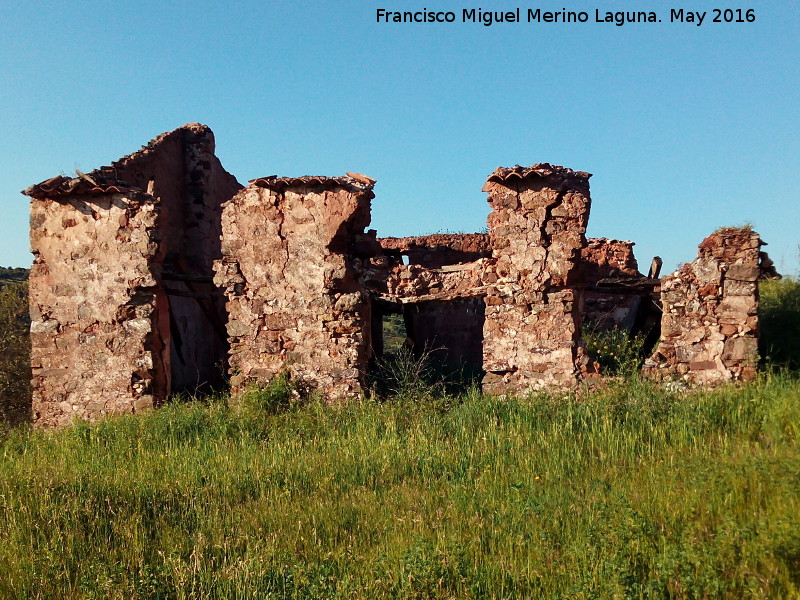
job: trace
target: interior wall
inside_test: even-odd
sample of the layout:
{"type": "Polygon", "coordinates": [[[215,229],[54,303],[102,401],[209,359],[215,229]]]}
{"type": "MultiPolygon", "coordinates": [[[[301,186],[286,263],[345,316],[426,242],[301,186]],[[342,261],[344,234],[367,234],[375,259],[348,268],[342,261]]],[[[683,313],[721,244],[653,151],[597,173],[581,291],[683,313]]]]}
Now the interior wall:
{"type": "Polygon", "coordinates": [[[452,368],[468,367],[472,372],[481,372],[483,362],[483,332],[485,316],[485,306],[483,298],[464,298],[446,301],[429,301],[404,305],[404,314],[408,335],[412,339],[415,356],[428,352],[433,360],[452,368]]]}

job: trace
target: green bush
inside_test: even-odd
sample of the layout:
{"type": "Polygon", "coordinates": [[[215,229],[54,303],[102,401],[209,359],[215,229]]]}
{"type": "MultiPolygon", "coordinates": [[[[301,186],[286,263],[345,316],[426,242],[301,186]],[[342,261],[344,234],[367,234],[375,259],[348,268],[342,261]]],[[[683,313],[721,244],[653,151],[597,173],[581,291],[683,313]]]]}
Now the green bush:
{"type": "Polygon", "coordinates": [[[795,370],[800,369],[800,279],[791,276],[778,280],[763,281],[759,283],[760,305],[760,353],[765,364],[795,370]]]}
{"type": "Polygon", "coordinates": [[[393,353],[401,350],[405,345],[407,338],[407,334],[405,325],[403,315],[399,314],[388,314],[383,317],[383,327],[384,349],[385,352],[393,353]]]}
{"type": "Polygon", "coordinates": [[[0,286],[0,421],[12,424],[18,424],[30,420],[31,391],[30,386],[30,345],[27,282],[12,282],[0,286]]]}
{"type": "Polygon", "coordinates": [[[618,328],[603,330],[587,327],[584,331],[582,336],[586,346],[586,351],[591,359],[599,363],[604,374],[631,376],[638,373],[644,360],[643,351],[646,336],[639,334],[631,338],[625,330],[618,328]]]}

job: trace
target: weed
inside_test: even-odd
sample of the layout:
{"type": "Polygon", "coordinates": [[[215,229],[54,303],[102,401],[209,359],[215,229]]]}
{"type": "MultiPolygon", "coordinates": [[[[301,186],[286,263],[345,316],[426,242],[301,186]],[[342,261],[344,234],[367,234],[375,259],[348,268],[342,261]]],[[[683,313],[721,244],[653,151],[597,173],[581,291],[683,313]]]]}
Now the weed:
{"type": "Polygon", "coordinates": [[[415,356],[412,350],[404,346],[392,353],[386,353],[384,357],[377,360],[374,378],[375,389],[381,397],[390,396],[398,400],[413,400],[417,401],[430,400],[444,393],[444,385],[445,381],[440,370],[435,368],[431,350],[425,349],[419,356],[415,356]]]}

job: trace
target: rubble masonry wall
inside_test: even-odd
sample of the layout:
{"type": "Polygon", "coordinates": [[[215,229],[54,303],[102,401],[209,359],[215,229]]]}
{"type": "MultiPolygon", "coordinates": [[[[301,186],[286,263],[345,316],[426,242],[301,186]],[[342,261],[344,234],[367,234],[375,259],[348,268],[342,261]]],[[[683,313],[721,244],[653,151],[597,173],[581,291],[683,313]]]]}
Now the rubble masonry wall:
{"type": "Polygon", "coordinates": [[[221,206],[243,186],[224,169],[215,154],[215,140],[213,132],[205,125],[191,123],[157,137],[141,150],[123,158],[100,170],[132,186],[148,191],[161,204],[161,229],[165,246],[164,269],[165,288],[168,294],[171,325],[170,345],[171,391],[194,391],[204,382],[219,384],[224,380],[228,349],[225,329],[226,315],[222,291],[213,284],[213,261],[221,258],[221,206]]]}
{"type": "Polygon", "coordinates": [[[370,330],[370,305],[368,296],[353,267],[352,246],[369,223],[372,185],[348,177],[336,178],[261,179],[253,182],[225,205],[222,216],[223,256],[216,264],[216,283],[225,289],[229,319],[227,326],[230,348],[231,386],[239,391],[248,383],[266,383],[283,370],[310,384],[332,399],[349,397],[362,391],[369,358],[370,330]]]}
{"type": "Polygon", "coordinates": [[[581,317],[580,298],[574,289],[581,250],[586,246],[585,230],[590,210],[589,174],[543,164],[528,168],[498,169],[490,176],[484,188],[489,195],[488,200],[493,210],[488,219],[495,263],[485,279],[492,284],[487,288],[484,333],[484,391],[491,393],[515,393],[546,386],[566,386],[576,382],[576,363],[581,317]]]}
{"type": "Polygon", "coordinates": [[[94,419],[109,413],[134,412],[154,405],[154,397],[165,392],[157,387],[165,382],[164,341],[157,334],[159,314],[155,279],[153,275],[163,257],[159,254],[158,209],[145,194],[128,193],[70,197],[57,200],[33,198],[31,202],[31,249],[34,254],[29,283],[30,297],[34,420],[41,425],[64,425],[75,418],[94,419]]]}
{"type": "Polygon", "coordinates": [[[659,379],[682,378],[692,383],[711,385],[728,381],[749,380],[755,376],[758,357],[757,351],[759,254],[761,243],[758,234],[747,228],[726,228],[709,235],[699,246],[697,260],[662,279],[661,292],[663,312],[660,341],[654,354],[646,363],[644,372],[659,379]]]}
{"type": "Polygon", "coordinates": [[[473,233],[469,234],[435,234],[423,236],[396,238],[382,238],[378,240],[384,251],[407,256],[409,265],[417,265],[431,269],[439,268],[443,266],[469,262],[490,257],[492,253],[490,240],[488,234],[473,233]]]}
{"type": "MultiPolygon", "coordinates": [[[[205,125],[189,124],[155,139],[141,150],[86,175],[54,177],[25,191],[31,198],[31,247],[35,257],[30,276],[33,406],[38,424],[52,425],[119,412],[134,412],[160,403],[168,394],[220,378],[227,362],[234,393],[249,383],[265,383],[284,370],[335,400],[361,393],[372,354],[372,331],[383,311],[403,311],[416,351],[442,347],[450,364],[465,363],[484,372],[483,387],[487,393],[520,393],[546,386],[569,386],[576,382],[582,316],[627,328],[658,283],[639,274],[630,241],[584,238],[590,209],[589,174],[547,164],[497,169],[484,186],[491,209],[488,234],[440,234],[410,238],[379,238],[367,231],[374,180],[352,173],[345,177],[261,178],[243,188],[214,155],[214,136],[205,125]]],[[[661,280],[661,340],[644,371],[658,379],[679,378],[706,385],[753,378],[757,359],[757,279],[770,265],[757,234],[745,227],[718,230],[701,243],[697,260],[661,280]]]]}

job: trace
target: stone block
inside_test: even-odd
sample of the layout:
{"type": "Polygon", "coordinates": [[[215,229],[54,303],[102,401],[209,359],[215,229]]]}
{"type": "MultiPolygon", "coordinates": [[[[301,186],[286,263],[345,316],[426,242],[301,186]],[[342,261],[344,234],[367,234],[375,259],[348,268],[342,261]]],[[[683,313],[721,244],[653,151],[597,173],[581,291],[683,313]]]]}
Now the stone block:
{"type": "Polygon", "coordinates": [[[760,270],[758,264],[753,264],[742,263],[730,265],[725,273],[725,278],[728,280],[733,280],[745,282],[753,282],[757,281],[760,274],[760,270]]]}

